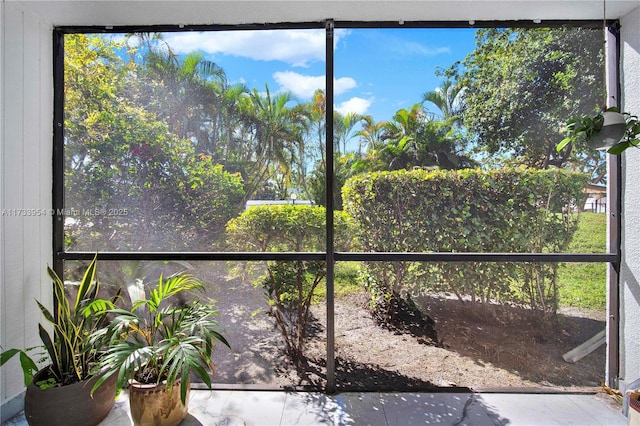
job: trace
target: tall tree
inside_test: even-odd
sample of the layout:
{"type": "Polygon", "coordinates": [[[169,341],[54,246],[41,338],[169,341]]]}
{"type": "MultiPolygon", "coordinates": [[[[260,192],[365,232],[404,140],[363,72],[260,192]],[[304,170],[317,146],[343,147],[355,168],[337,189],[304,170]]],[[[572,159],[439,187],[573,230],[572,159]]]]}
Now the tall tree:
{"type": "MultiPolygon", "coordinates": [[[[478,30],[476,34],[476,49],[466,57],[460,68],[454,66],[449,71],[464,88],[463,97],[465,108],[463,123],[478,144],[488,155],[508,155],[515,161],[530,166],[544,168],[552,165],[561,166],[568,161],[568,151],[557,153],[554,148],[563,137],[563,123],[573,116],[590,112],[603,102],[603,46],[601,30],[578,28],[544,28],[528,29],[512,28],[506,29],[490,28],[478,30]]],[[[572,147],[583,155],[593,156],[586,145],[572,147]]]]}
{"type": "Polygon", "coordinates": [[[165,43],[160,34],[137,33],[129,36],[137,41],[130,50],[132,57],[140,56],[139,73],[132,76],[134,80],[133,84],[141,87],[139,98],[139,103],[144,105],[168,125],[171,132],[181,138],[193,140],[198,152],[220,157],[220,152],[225,148],[218,143],[225,135],[221,125],[222,107],[226,85],[226,76],[223,69],[213,62],[205,59],[201,52],[192,52],[182,56],[175,54],[169,45],[165,43]]]}
{"type": "Polygon", "coordinates": [[[299,175],[304,159],[303,133],[306,128],[306,111],[300,105],[290,105],[295,100],[290,92],[284,92],[272,95],[267,85],[264,95],[254,89],[250,97],[250,102],[245,104],[246,111],[253,121],[255,136],[254,152],[256,157],[252,171],[246,196],[250,196],[266,183],[271,181],[276,184],[278,192],[277,197],[288,197],[287,191],[292,185],[293,177],[299,175]]]}
{"type": "Polygon", "coordinates": [[[105,39],[84,34],[74,34],[65,36],[65,207],[78,213],[66,225],[68,244],[79,250],[112,249],[158,249],[209,248],[225,222],[236,213],[243,195],[241,178],[225,171],[207,155],[197,153],[192,140],[178,137],[148,104],[152,98],[143,96],[142,84],[135,77],[140,75],[140,65],[135,62],[126,63],[118,53],[123,45],[105,39]]]}
{"type": "Polygon", "coordinates": [[[368,115],[363,117],[361,130],[356,133],[360,138],[358,153],[360,156],[362,153],[362,147],[363,143],[366,150],[373,150],[379,147],[383,144],[384,130],[387,123],[386,121],[381,121],[376,123],[372,116],[368,115]]]}
{"type": "Polygon", "coordinates": [[[305,155],[302,161],[301,179],[300,191],[306,199],[316,200],[316,204],[325,205],[324,192],[324,187],[326,178],[326,95],[323,89],[317,89],[312,96],[311,101],[304,104],[300,107],[304,108],[307,121],[304,142],[305,149],[304,150],[305,155]],[[315,169],[308,172],[308,165],[314,165],[315,169]]]}
{"type": "Polygon", "coordinates": [[[351,112],[344,115],[338,112],[334,112],[334,133],[333,137],[334,143],[334,147],[336,154],[341,154],[343,155],[347,153],[347,146],[348,142],[358,135],[354,130],[357,124],[363,120],[363,116],[359,114],[351,112]]]}
{"type": "Polygon", "coordinates": [[[441,86],[432,91],[423,93],[422,98],[423,104],[429,102],[437,107],[441,113],[441,118],[445,120],[453,120],[453,122],[457,122],[461,117],[462,109],[463,106],[461,97],[462,91],[462,87],[450,78],[446,78],[443,82],[441,86]]]}

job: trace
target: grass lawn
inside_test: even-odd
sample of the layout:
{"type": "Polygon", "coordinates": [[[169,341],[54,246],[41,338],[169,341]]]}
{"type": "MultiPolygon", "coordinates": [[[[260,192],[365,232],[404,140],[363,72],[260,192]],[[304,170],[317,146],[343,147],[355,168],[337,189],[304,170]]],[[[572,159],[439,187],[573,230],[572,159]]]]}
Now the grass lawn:
{"type": "MultiPolygon", "coordinates": [[[[566,263],[559,268],[558,275],[560,305],[602,310],[606,309],[606,273],[607,263],[566,263]]],[[[574,253],[604,253],[606,249],[606,214],[592,213],[581,213],[578,229],[567,251],[574,253]]]]}

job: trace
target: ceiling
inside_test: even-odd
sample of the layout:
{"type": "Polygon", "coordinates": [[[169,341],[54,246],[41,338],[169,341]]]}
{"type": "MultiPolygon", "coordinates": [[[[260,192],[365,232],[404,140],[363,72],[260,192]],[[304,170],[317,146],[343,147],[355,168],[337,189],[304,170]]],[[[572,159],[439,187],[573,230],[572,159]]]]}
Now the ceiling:
{"type": "MultiPolygon", "coordinates": [[[[70,0],[58,1],[4,0],[5,5],[12,4],[37,13],[53,26],[96,25],[102,26],[182,24],[250,24],[304,22],[316,22],[332,19],[339,21],[434,21],[536,20],[566,20],[603,19],[604,0],[430,0],[394,1],[348,0],[335,1],[289,0],[282,1],[160,0],[111,1],[107,0],[70,0]]],[[[606,0],[607,18],[616,19],[640,6],[640,0],[606,0]]]]}

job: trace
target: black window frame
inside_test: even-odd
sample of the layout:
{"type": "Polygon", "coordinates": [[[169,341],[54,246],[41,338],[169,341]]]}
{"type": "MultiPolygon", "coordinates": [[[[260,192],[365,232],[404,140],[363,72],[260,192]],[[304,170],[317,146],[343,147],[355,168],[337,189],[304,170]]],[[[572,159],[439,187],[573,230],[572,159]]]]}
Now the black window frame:
{"type": "Polygon", "coordinates": [[[281,260],[326,261],[327,313],[327,372],[326,393],[336,392],[335,365],[334,290],[334,265],[340,261],[367,261],[380,262],[403,261],[430,262],[498,262],[535,263],[588,262],[608,264],[608,357],[608,385],[617,389],[619,370],[619,276],[621,257],[621,161],[619,156],[609,156],[609,171],[610,198],[608,237],[610,250],[606,253],[453,253],[445,252],[429,253],[407,252],[340,252],[335,250],[333,226],[334,198],[333,142],[334,76],[334,29],[386,28],[524,28],[569,26],[574,27],[603,28],[603,23],[615,39],[615,58],[608,58],[609,64],[614,63],[616,99],[620,99],[619,68],[620,45],[618,21],[573,20],[523,21],[427,21],[339,21],[327,20],[323,22],[313,22],[225,25],[169,25],[147,26],[74,26],[56,27],[53,31],[53,78],[54,88],[53,153],[53,268],[62,277],[64,260],[91,260],[96,253],[83,251],[66,251],[64,245],[64,98],[64,35],[76,33],[104,33],[215,31],[257,30],[324,29],[326,34],[326,138],[325,142],[326,176],[326,252],[195,252],[121,251],[98,252],[98,259],[107,261],[130,260],[159,261],[177,260],[198,261],[256,261],[281,260]]]}

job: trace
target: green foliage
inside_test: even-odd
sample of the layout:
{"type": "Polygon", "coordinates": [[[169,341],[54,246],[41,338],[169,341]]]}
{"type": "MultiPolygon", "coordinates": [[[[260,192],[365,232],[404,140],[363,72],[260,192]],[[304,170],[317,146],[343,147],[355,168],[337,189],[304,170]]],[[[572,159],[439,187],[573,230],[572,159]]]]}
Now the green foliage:
{"type": "Polygon", "coordinates": [[[126,387],[130,378],[142,383],[159,384],[165,380],[168,389],[172,389],[174,384],[180,381],[181,401],[185,404],[187,391],[190,384],[189,375],[193,372],[210,387],[211,356],[214,345],[218,341],[229,347],[229,343],[221,333],[218,323],[213,318],[217,313],[211,301],[205,303],[195,300],[183,306],[175,304],[173,297],[187,292],[204,291],[204,284],[188,274],[178,274],[165,279],[161,275],[156,287],[149,290],[149,297],[134,301],[130,310],[120,309],[113,309],[106,311],[114,317],[109,326],[93,334],[92,341],[98,346],[106,345],[106,351],[100,359],[100,369],[104,373],[94,386],[93,391],[113,374],[117,374],[117,389],[126,387]]]}
{"type": "MultiPolygon", "coordinates": [[[[367,171],[369,166],[366,162],[361,160],[356,154],[350,153],[343,155],[336,155],[334,158],[334,181],[335,189],[333,193],[334,197],[334,210],[342,210],[343,205],[341,189],[347,180],[354,175],[367,171]]],[[[326,172],[323,165],[319,165],[311,174],[307,180],[307,187],[313,201],[318,205],[326,206],[326,172]]]]}
{"type": "Polygon", "coordinates": [[[19,354],[19,359],[23,374],[24,383],[25,387],[31,384],[35,375],[39,370],[38,366],[28,353],[28,352],[41,348],[36,347],[32,348],[28,348],[24,350],[18,349],[11,349],[0,353],[0,366],[4,365],[7,361],[17,354],[19,354]]]}
{"type": "Polygon", "coordinates": [[[560,152],[569,144],[582,140],[589,141],[601,131],[604,123],[603,111],[599,110],[594,116],[585,116],[570,120],[567,123],[566,128],[568,136],[561,141],[556,147],[556,151],[560,152]]]}
{"type": "MultiPolygon", "coordinates": [[[[364,251],[387,252],[483,252],[524,253],[561,252],[566,248],[575,230],[577,215],[570,213],[571,208],[580,198],[587,178],[582,174],[557,170],[539,170],[520,168],[484,172],[479,170],[437,171],[420,170],[372,173],[354,177],[344,186],[345,211],[353,216],[358,226],[358,236],[364,251]]],[[[493,299],[521,301],[544,311],[554,311],[557,303],[555,266],[538,264],[519,268],[512,264],[494,263],[450,263],[412,264],[407,262],[369,263],[369,282],[382,298],[395,297],[418,282],[418,287],[454,292],[462,301],[466,295],[473,300],[486,303],[493,299]],[[516,292],[511,288],[515,279],[524,286],[516,292]]]]}
{"type": "MultiPolygon", "coordinates": [[[[36,302],[45,319],[53,327],[53,338],[43,325],[39,323],[39,334],[46,352],[48,360],[46,382],[58,385],[68,385],[88,379],[97,372],[96,367],[100,347],[94,345],[88,336],[105,328],[107,319],[104,310],[115,307],[114,303],[119,297],[119,290],[111,300],[98,299],[99,284],[96,278],[97,254],[87,268],[79,284],[76,298],[73,304],[69,303],[64,292],[64,283],[52,269],[48,268],[48,273],[53,282],[54,298],[54,311],[50,310],[40,302],[36,302]]],[[[0,365],[2,365],[18,353],[24,376],[25,387],[29,385],[38,369],[35,362],[27,353],[35,348],[25,350],[11,349],[0,354],[0,365]]]]}
{"type": "MultiPolygon", "coordinates": [[[[65,39],[65,208],[74,212],[73,221],[67,223],[67,242],[73,249],[130,250],[142,248],[146,250],[198,248],[213,249],[227,221],[239,212],[244,200],[243,182],[240,174],[227,172],[208,155],[200,153],[188,134],[177,134],[171,131],[177,124],[156,111],[154,99],[149,99],[149,93],[157,94],[158,90],[148,90],[148,75],[137,68],[141,66],[134,61],[125,63],[117,53],[123,46],[115,42],[82,34],[72,34],[65,39]]],[[[183,79],[181,84],[202,87],[203,82],[185,71],[174,77],[183,79]]],[[[194,73],[206,64],[188,56],[184,65],[194,73]]],[[[159,66],[157,61],[150,66],[159,66]]]]}
{"type": "Polygon", "coordinates": [[[293,100],[293,93],[287,92],[272,95],[267,85],[265,95],[254,89],[247,101],[242,104],[244,114],[248,119],[255,131],[255,143],[251,146],[254,160],[251,164],[247,164],[247,193],[252,194],[269,181],[275,182],[277,196],[281,199],[288,199],[287,189],[296,179],[295,173],[304,169],[305,156],[303,138],[307,119],[305,108],[290,105],[293,100]]]}
{"type": "MultiPolygon", "coordinates": [[[[374,171],[408,169],[416,167],[439,167],[445,169],[456,169],[474,166],[474,163],[465,151],[465,142],[461,134],[454,125],[456,117],[437,119],[420,104],[415,104],[409,109],[401,109],[396,112],[390,121],[384,122],[379,140],[371,140],[366,153],[364,160],[368,165],[368,171],[374,171]]],[[[370,131],[376,129],[371,123],[367,123],[370,131]]],[[[360,133],[364,136],[372,136],[369,132],[360,133]]]]}
{"type": "Polygon", "coordinates": [[[183,205],[180,210],[181,223],[191,224],[187,238],[191,240],[184,241],[183,246],[194,244],[194,240],[199,241],[195,246],[206,247],[206,240],[215,240],[221,236],[228,220],[239,213],[239,208],[245,195],[242,179],[239,174],[231,174],[225,171],[221,164],[214,164],[210,156],[200,154],[186,160],[186,171],[185,176],[177,185],[183,196],[183,205]]]}
{"type": "MultiPolygon", "coordinates": [[[[226,225],[229,244],[235,249],[265,252],[273,251],[290,252],[320,251],[325,249],[326,225],[326,209],[320,206],[292,205],[265,205],[250,208],[226,225]]],[[[254,284],[263,288],[271,308],[271,312],[283,336],[287,354],[296,365],[300,367],[304,360],[304,347],[310,316],[310,306],[319,294],[318,288],[325,278],[326,266],[324,261],[301,261],[269,261],[266,265],[266,274],[256,280],[254,284]]],[[[352,220],[343,212],[337,210],[334,214],[335,245],[338,250],[345,250],[353,244],[352,220]]]]}
{"type": "MultiPolygon", "coordinates": [[[[326,221],[326,211],[324,207],[318,206],[284,204],[285,205],[265,205],[252,207],[246,210],[238,217],[231,220],[227,223],[227,228],[228,241],[232,248],[243,250],[267,252],[268,251],[291,251],[295,252],[310,251],[325,251],[326,221]]],[[[353,236],[346,232],[353,221],[344,212],[336,211],[334,217],[336,247],[348,247],[354,243],[353,236]]]]}
{"type": "MultiPolygon", "coordinates": [[[[456,65],[448,71],[464,87],[463,100],[466,108],[463,114],[463,123],[482,149],[490,154],[504,154],[523,164],[533,167],[545,168],[550,165],[562,166],[569,158],[570,151],[559,152],[554,149],[558,140],[562,139],[562,123],[569,117],[590,112],[602,102],[603,48],[601,29],[572,28],[507,29],[487,28],[476,31],[476,49],[464,60],[459,70],[456,65]]],[[[584,169],[604,167],[604,160],[599,153],[581,143],[573,147],[575,158],[579,158],[584,169]]]]}

